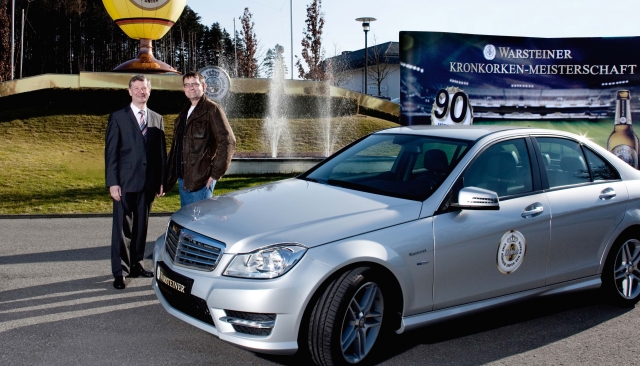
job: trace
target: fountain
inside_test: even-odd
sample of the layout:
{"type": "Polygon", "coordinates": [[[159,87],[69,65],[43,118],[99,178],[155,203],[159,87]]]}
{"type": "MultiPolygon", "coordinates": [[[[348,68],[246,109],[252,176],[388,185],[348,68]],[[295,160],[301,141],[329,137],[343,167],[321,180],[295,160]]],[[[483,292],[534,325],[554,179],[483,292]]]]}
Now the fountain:
{"type": "Polygon", "coordinates": [[[269,97],[268,111],[268,115],[264,121],[262,128],[262,132],[264,137],[267,142],[272,158],[278,157],[279,153],[290,153],[292,144],[290,129],[288,121],[286,117],[287,111],[286,97],[284,87],[284,80],[285,74],[283,57],[284,47],[277,44],[275,47],[277,53],[274,62],[274,67],[273,76],[269,86],[268,99],[269,97]]]}
{"type": "MultiPolygon", "coordinates": [[[[285,73],[284,60],[282,56],[284,49],[281,45],[275,45],[276,55],[274,62],[274,69],[272,78],[269,84],[268,99],[268,115],[265,119],[262,126],[262,134],[266,149],[270,152],[272,158],[292,155],[293,138],[287,117],[288,113],[287,96],[285,92],[285,73]]],[[[347,124],[345,119],[337,120],[332,119],[332,102],[330,81],[326,81],[319,87],[315,88],[316,100],[315,105],[316,113],[310,113],[319,118],[318,138],[320,151],[310,155],[326,157],[331,155],[339,142],[340,134],[347,124]]],[[[299,157],[299,151],[294,154],[299,157]]]]}
{"type": "Polygon", "coordinates": [[[255,174],[281,172],[279,173],[301,172],[309,169],[322,160],[321,158],[312,158],[286,157],[293,154],[292,134],[287,116],[288,110],[288,100],[285,90],[285,70],[283,57],[284,47],[276,45],[276,56],[274,60],[274,70],[272,78],[269,83],[268,96],[268,114],[262,125],[262,138],[265,150],[270,152],[270,158],[259,158],[251,157],[235,158],[227,174],[255,174]]]}
{"type": "Polygon", "coordinates": [[[346,118],[332,118],[332,111],[336,109],[339,110],[345,106],[339,105],[337,109],[333,105],[334,101],[330,95],[330,81],[325,81],[323,89],[325,92],[323,97],[317,98],[316,106],[319,111],[321,129],[319,130],[322,156],[327,157],[335,152],[340,143],[344,144],[344,141],[340,141],[340,138],[346,134],[350,134],[352,131],[347,130],[353,126],[353,120],[346,118]]]}
{"type": "Polygon", "coordinates": [[[322,143],[322,152],[325,157],[329,156],[333,151],[337,138],[337,133],[332,130],[331,105],[330,90],[330,86],[328,82],[325,82],[324,85],[326,92],[324,97],[318,98],[316,105],[319,111],[320,118],[321,132],[320,140],[322,143]]]}

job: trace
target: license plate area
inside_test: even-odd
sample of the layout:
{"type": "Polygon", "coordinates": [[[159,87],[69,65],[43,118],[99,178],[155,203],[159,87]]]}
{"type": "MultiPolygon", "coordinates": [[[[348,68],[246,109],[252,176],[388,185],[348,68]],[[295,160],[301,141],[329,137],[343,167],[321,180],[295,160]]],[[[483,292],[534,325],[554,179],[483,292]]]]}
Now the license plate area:
{"type": "Polygon", "coordinates": [[[194,280],[192,279],[177,273],[170,269],[168,267],[164,262],[158,262],[156,269],[156,279],[160,287],[164,290],[170,292],[173,296],[186,297],[190,295],[194,280]]]}

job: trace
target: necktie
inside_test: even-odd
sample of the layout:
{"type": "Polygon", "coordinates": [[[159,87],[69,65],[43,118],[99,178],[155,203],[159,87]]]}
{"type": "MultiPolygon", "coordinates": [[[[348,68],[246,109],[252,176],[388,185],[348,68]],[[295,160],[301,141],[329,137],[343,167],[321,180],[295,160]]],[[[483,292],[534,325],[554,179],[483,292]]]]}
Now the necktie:
{"type": "Polygon", "coordinates": [[[145,112],[144,110],[140,110],[139,112],[140,116],[139,125],[141,131],[145,142],[146,144],[147,138],[147,124],[144,117],[145,117],[145,112]]]}

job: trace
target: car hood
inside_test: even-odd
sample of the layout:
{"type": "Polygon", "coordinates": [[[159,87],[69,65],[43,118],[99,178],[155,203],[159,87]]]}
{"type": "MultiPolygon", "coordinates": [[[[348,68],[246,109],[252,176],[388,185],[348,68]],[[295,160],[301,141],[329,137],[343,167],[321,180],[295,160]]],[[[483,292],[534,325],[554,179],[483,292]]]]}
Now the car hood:
{"type": "Polygon", "coordinates": [[[173,221],[188,229],[225,243],[227,253],[245,253],[267,245],[279,243],[298,243],[311,247],[363,233],[417,219],[423,203],[415,201],[373,194],[296,179],[290,179],[221,196],[217,196],[183,207],[171,217],[173,221]]]}

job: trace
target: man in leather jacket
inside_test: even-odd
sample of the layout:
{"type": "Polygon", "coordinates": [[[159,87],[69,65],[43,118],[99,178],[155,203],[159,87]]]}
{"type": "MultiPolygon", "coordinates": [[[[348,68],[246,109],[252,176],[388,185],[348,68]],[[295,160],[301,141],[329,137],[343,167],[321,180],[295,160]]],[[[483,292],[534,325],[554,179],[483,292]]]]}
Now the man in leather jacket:
{"type": "Polygon", "coordinates": [[[225,173],[230,165],[236,143],[235,137],[224,112],[220,105],[208,99],[205,93],[207,87],[204,77],[196,72],[188,72],[183,77],[183,85],[185,94],[190,101],[183,109],[174,122],[174,130],[172,144],[167,162],[164,187],[166,192],[170,191],[177,181],[179,187],[181,206],[212,197],[215,184],[225,173]]]}

